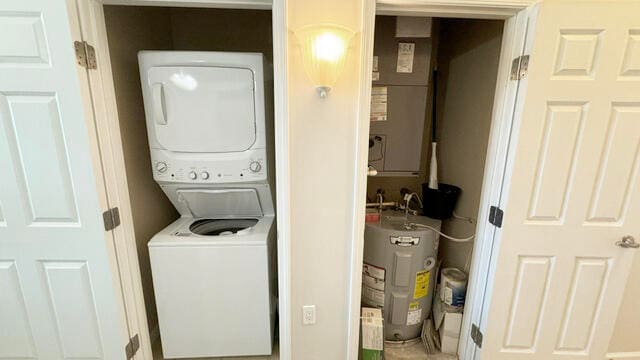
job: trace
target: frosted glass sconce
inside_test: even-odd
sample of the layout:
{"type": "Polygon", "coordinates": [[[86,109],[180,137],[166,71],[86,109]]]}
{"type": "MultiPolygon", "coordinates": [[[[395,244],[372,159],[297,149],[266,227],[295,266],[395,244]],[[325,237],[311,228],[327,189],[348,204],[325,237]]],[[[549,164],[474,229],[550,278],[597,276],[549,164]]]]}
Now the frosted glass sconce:
{"type": "Polygon", "coordinates": [[[352,38],[356,34],[353,30],[339,25],[331,24],[319,24],[315,25],[308,25],[301,28],[294,32],[302,47],[302,58],[305,70],[308,75],[316,87],[318,94],[321,98],[325,98],[333,85],[335,84],[342,72],[344,66],[348,48],[352,38]]]}

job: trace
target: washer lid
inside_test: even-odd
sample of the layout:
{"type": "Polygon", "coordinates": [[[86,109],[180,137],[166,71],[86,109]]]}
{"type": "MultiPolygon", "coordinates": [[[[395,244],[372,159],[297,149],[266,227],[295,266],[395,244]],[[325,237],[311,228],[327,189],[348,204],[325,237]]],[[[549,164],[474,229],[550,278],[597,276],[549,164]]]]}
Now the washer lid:
{"type": "Polygon", "coordinates": [[[191,216],[199,218],[216,217],[263,217],[263,212],[256,189],[179,189],[177,192],[179,201],[184,202],[191,216]]]}

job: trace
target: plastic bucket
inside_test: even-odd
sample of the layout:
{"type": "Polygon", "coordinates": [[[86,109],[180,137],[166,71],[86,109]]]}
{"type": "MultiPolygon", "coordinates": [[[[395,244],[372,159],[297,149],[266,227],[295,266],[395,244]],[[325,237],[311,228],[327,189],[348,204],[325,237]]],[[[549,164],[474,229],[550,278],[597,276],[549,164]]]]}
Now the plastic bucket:
{"type": "Polygon", "coordinates": [[[432,189],[428,187],[428,183],[422,183],[423,201],[423,215],[427,216],[431,218],[443,220],[451,217],[456,206],[457,201],[461,192],[460,188],[456,186],[442,183],[439,182],[438,189],[432,189]]]}

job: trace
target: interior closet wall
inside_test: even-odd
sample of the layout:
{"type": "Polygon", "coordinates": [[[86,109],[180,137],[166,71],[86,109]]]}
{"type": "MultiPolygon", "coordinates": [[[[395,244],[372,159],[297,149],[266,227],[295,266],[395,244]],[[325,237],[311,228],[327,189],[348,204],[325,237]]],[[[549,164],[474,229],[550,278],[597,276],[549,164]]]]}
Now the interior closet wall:
{"type": "Polygon", "coordinates": [[[264,53],[268,62],[272,62],[272,45],[271,12],[262,10],[242,10],[187,8],[116,6],[105,6],[105,16],[120,125],[134,225],[149,327],[152,332],[157,328],[157,319],[147,244],[151,237],[180,216],[153,179],[149,151],[137,53],[141,50],[243,51],[264,53]]]}
{"type": "MultiPolygon", "coordinates": [[[[440,41],[438,53],[439,86],[438,93],[438,115],[437,135],[438,139],[439,181],[458,186],[463,189],[456,208],[457,214],[468,217],[477,218],[481,194],[485,162],[489,136],[504,21],[488,20],[440,19],[440,41]]],[[[439,250],[445,266],[452,266],[469,271],[473,242],[457,243],[449,241],[441,241],[439,250]]],[[[461,220],[452,219],[443,221],[443,229],[446,233],[459,237],[465,237],[475,232],[475,225],[461,220]]]]}
{"type": "Polygon", "coordinates": [[[105,6],[105,19],[108,32],[108,42],[112,67],[118,112],[134,227],[148,322],[152,333],[157,327],[157,319],[147,244],[151,237],[180,216],[153,179],[150,158],[137,55],[138,51],[144,49],[167,50],[172,48],[170,13],[166,8],[151,7],[105,6]]]}

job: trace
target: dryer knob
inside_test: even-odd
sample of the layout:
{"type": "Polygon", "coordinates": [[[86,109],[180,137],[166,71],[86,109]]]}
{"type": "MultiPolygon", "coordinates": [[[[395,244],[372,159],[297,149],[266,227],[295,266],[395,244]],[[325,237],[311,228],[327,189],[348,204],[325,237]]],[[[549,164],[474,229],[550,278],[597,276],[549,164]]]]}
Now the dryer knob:
{"type": "Polygon", "coordinates": [[[249,164],[249,168],[252,172],[256,173],[260,171],[262,167],[261,163],[257,161],[253,161],[249,164]]]}
{"type": "Polygon", "coordinates": [[[200,177],[205,180],[209,179],[210,176],[208,172],[207,171],[203,171],[202,173],[201,171],[200,177]]]}
{"type": "Polygon", "coordinates": [[[163,173],[167,171],[168,167],[166,163],[161,161],[156,163],[156,169],[159,173],[163,173]]]}
{"type": "Polygon", "coordinates": [[[189,175],[188,173],[190,179],[192,180],[196,180],[197,178],[197,173],[193,171],[191,171],[190,173],[189,171],[189,175]]]}

